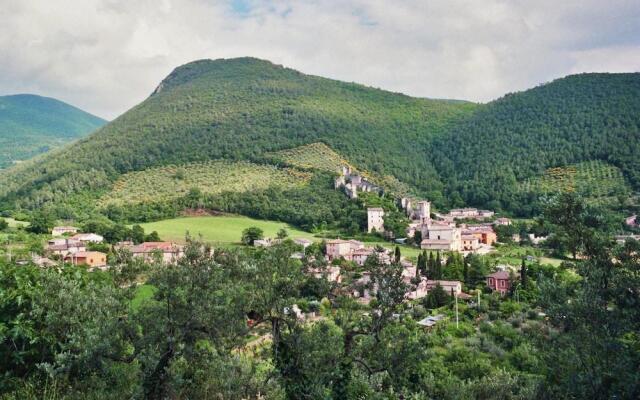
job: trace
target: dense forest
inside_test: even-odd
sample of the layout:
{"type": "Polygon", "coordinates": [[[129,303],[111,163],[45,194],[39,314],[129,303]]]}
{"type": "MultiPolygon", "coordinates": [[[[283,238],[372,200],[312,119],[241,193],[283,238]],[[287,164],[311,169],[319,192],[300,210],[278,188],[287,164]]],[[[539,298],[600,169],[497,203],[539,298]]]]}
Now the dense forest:
{"type": "Polygon", "coordinates": [[[522,215],[531,215],[540,211],[540,204],[536,202],[539,192],[519,191],[518,183],[532,177],[544,175],[546,168],[564,166],[591,160],[601,160],[619,168],[627,181],[636,191],[640,188],[640,86],[640,73],[627,74],[584,74],[571,76],[519,93],[511,94],[478,109],[472,117],[456,125],[447,134],[435,138],[429,153],[442,181],[446,183],[446,197],[455,205],[470,204],[509,211],[522,215]]]}
{"type": "Polygon", "coordinates": [[[0,169],[8,167],[15,161],[25,160],[34,156],[65,144],[73,140],[87,135],[106,123],[106,121],[60,101],[35,95],[12,95],[0,97],[0,169]]]}
{"type": "MultiPolygon", "coordinates": [[[[75,212],[90,213],[99,199],[112,190],[123,174],[158,167],[183,166],[187,172],[192,165],[212,160],[247,161],[259,164],[278,164],[303,145],[323,143],[349,163],[398,187],[403,187],[430,200],[440,209],[468,205],[483,207],[518,216],[533,216],[540,212],[545,196],[562,186],[550,184],[558,167],[565,169],[582,195],[597,194],[597,202],[617,202],[640,188],[640,162],[637,157],[640,140],[640,74],[583,74],[560,79],[524,92],[511,94],[485,105],[452,101],[421,99],[304,74],[257,59],[241,58],[226,60],[202,60],[183,65],[172,72],[147,99],[92,136],[47,157],[20,164],[0,176],[0,209],[9,210],[53,209],[62,219],[71,204],[75,212]]],[[[222,209],[246,212],[248,203],[255,205],[264,187],[252,194],[227,193],[209,204],[222,205],[222,209]]],[[[303,205],[285,201],[292,206],[285,212],[262,213],[252,206],[250,215],[292,214],[303,205]]],[[[317,222],[305,221],[306,227],[317,222]]]]}

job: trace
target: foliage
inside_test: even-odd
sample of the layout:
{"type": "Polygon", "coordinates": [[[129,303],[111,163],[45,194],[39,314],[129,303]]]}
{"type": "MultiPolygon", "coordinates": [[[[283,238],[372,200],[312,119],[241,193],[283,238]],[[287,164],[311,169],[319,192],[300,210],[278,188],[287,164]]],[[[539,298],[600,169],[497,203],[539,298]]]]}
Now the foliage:
{"type": "Polygon", "coordinates": [[[221,159],[233,161],[263,161],[267,153],[322,141],[351,161],[374,173],[393,176],[406,183],[439,187],[433,170],[424,156],[429,138],[445,132],[450,125],[471,113],[477,107],[471,103],[418,99],[357,85],[310,76],[263,61],[249,58],[226,60],[201,60],[181,66],[171,73],[149,98],[102,129],[101,133],[50,156],[13,170],[10,174],[0,177],[0,203],[19,204],[30,209],[49,203],[66,202],[69,195],[81,192],[97,193],[106,190],[124,173],[171,165],[179,165],[221,159]]]}
{"type": "Polygon", "coordinates": [[[546,391],[551,398],[637,398],[640,394],[637,372],[640,361],[640,322],[639,305],[640,245],[638,241],[630,241],[621,248],[612,249],[608,243],[596,238],[586,246],[588,259],[577,269],[582,278],[579,282],[567,284],[550,278],[543,283],[542,300],[558,333],[552,337],[550,349],[544,353],[548,370],[546,391]]]}
{"type": "MultiPolygon", "coordinates": [[[[541,211],[540,195],[538,184],[521,186],[521,182],[533,182],[550,168],[564,167],[589,161],[601,161],[619,169],[633,189],[640,188],[640,166],[637,155],[640,148],[640,116],[636,111],[640,106],[640,73],[623,74],[579,74],[560,79],[520,93],[509,94],[481,108],[471,117],[458,124],[445,135],[435,138],[430,154],[441,179],[450,183],[445,190],[451,206],[470,204],[491,209],[504,210],[523,216],[534,215],[541,211]]],[[[600,169],[606,175],[613,171],[600,162],[581,165],[576,169],[596,169],[586,175],[597,176],[600,169]]],[[[593,188],[584,188],[584,192],[597,191],[606,183],[598,177],[593,188]]],[[[617,177],[615,187],[621,188],[622,182],[617,177]]],[[[581,180],[580,173],[576,172],[575,178],[581,180]]],[[[575,182],[578,188],[585,187],[579,182],[575,182]]]]}
{"type": "Polygon", "coordinates": [[[241,238],[242,243],[246,245],[253,245],[256,240],[260,240],[264,238],[264,234],[261,228],[255,227],[250,227],[243,230],[241,238]]]}

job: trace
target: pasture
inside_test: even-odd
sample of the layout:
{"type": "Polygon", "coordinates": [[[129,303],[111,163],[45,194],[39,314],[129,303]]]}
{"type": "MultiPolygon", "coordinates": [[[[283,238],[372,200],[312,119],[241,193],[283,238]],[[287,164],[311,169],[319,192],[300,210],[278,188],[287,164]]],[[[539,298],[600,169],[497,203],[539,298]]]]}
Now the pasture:
{"type": "Polygon", "coordinates": [[[146,232],[157,231],[163,240],[173,241],[183,243],[187,233],[196,238],[201,237],[203,241],[215,245],[228,246],[239,245],[243,229],[255,226],[263,230],[265,238],[274,238],[281,228],[286,229],[290,238],[304,238],[316,240],[311,233],[305,232],[281,222],[253,219],[248,217],[231,215],[219,216],[186,217],[141,224],[146,232]]]}

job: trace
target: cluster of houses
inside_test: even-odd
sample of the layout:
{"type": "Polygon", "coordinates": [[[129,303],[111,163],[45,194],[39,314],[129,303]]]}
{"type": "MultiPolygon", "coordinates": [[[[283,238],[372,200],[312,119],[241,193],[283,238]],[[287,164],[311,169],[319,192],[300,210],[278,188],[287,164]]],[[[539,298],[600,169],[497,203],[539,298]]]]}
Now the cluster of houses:
{"type": "Polygon", "coordinates": [[[349,166],[343,166],[340,170],[340,175],[335,180],[335,189],[343,189],[345,193],[350,199],[354,199],[358,197],[358,191],[363,192],[381,192],[382,189],[378,186],[372,183],[361,175],[356,172],[349,166]]]}
{"type": "MultiPolygon", "coordinates": [[[[93,233],[79,233],[79,228],[68,226],[58,226],[53,228],[52,233],[53,238],[48,240],[45,251],[49,257],[33,256],[33,263],[45,267],[59,264],[51,258],[75,265],[82,265],[94,269],[103,269],[107,267],[107,256],[104,252],[87,250],[91,244],[99,244],[104,242],[104,238],[100,235],[93,233]]],[[[183,255],[183,247],[171,242],[146,242],[138,244],[131,242],[121,242],[113,246],[115,250],[125,249],[131,253],[133,257],[151,261],[159,257],[164,263],[173,263],[183,255]]]]}
{"type": "MultiPolygon", "coordinates": [[[[330,262],[340,259],[353,262],[362,267],[369,257],[375,257],[383,264],[391,264],[393,257],[392,251],[386,249],[367,247],[362,242],[355,240],[334,239],[326,242],[326,257],[330,264],[327,268],[314,268],[310,272],[318,278],[323,277],[331,282],[342,283],[343,279],[340,267],[330,262]]],[[[439,280],[431,280],[419,276],[415,265],[403,258],[401,262],[403,269],[402,276],[405,283],[410,284],[412,288],[406,295],[406,299],[419,299],[424,297],[437,286],[442,287],[446,293],[461,299],[467,299],[471,297],[462,291],[462,285],[461,281],[439,280]]],[[[511,279],[506,267],[502,267],[496,272],[486,277],[486,285],[494,291],[504,294],[510,289],[511,279]]],[[[366,272],[355,283],[355,288],[352,294],[361,302],[367,304],[372,299],[370,286],[371,280],[370,273],[366,272]]]]}
{"type": "MultiPolygon", "coordinates": [[[[436,214],[436,219],[431,219],[431,202],[424,200],[415,201],[407,197],[399,199],[400,206],[411,221],[406,233],[408,238],[413,238],[419,230],[421,237],[420,247],[426,250],[467,252],[488,252],[491,247],[497,240],[497,236],[493,228],[494,225],[510,225],[511,221],[506,218],[498,218],[492,223],[481,223],[485,219],[494,217],[494,211],[469,208],[452,209],[448,214],[436,214]],[[459,220],[477,220],[478,224],[465,224],[458,226],[455,222],[459,220]]],[[[343,190],[350,199],[358,198],[358,191],[365,192],[381,192],[381,188],[373,184],[357,173],[350,166],[342,166],[338,176],[335,180],[335,188],[343,190]]],[[[385,232],[384,223],[385,211],[378,207],[367,208],[367,233],[381,233],[385,232]]]]}
{"type": "Polygon", "coordinates": [[[414,207],[410,199],[404,198],[399,203],[411,220],[407,233],[407,237],[415,237],[416,232],[420,231],[422,240],[420,244],[421,248],[426,250],[447,251],[456,251],[464,253],[485,251],[486,253],[497,240],[497,236],[494,230],[494,225],[510,225],[511,221],[506,218],[499,218],[492,223],[462,224],[457,225],[456,221],[460,219],[473,219],[480,220],[494,216],[494,211],[480,210],[473,208],[453,209],[447,214],[435,214],[435,219],[431,219],[430,202],[421,200],[414,207]]]}

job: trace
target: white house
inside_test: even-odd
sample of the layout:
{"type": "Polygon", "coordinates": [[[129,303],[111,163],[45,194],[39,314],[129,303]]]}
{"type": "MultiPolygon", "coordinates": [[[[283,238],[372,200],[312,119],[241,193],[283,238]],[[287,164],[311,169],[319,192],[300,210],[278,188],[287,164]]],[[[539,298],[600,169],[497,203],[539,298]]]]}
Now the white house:
{"type": "Polygon", "coordinates": [[[65,234],[76,234],[79,230],[79,228],[71,226],[57,226],[52,229],[52,235],[55,236],[61,236],[65,234]]]}
{"type": "Polygon", "coordinates": [[[368,224],[368,232],[370,233],[374,231],[379,232],[384,232],[384,209],[377,207],[373,208],[367,208],[368,224]]]}

